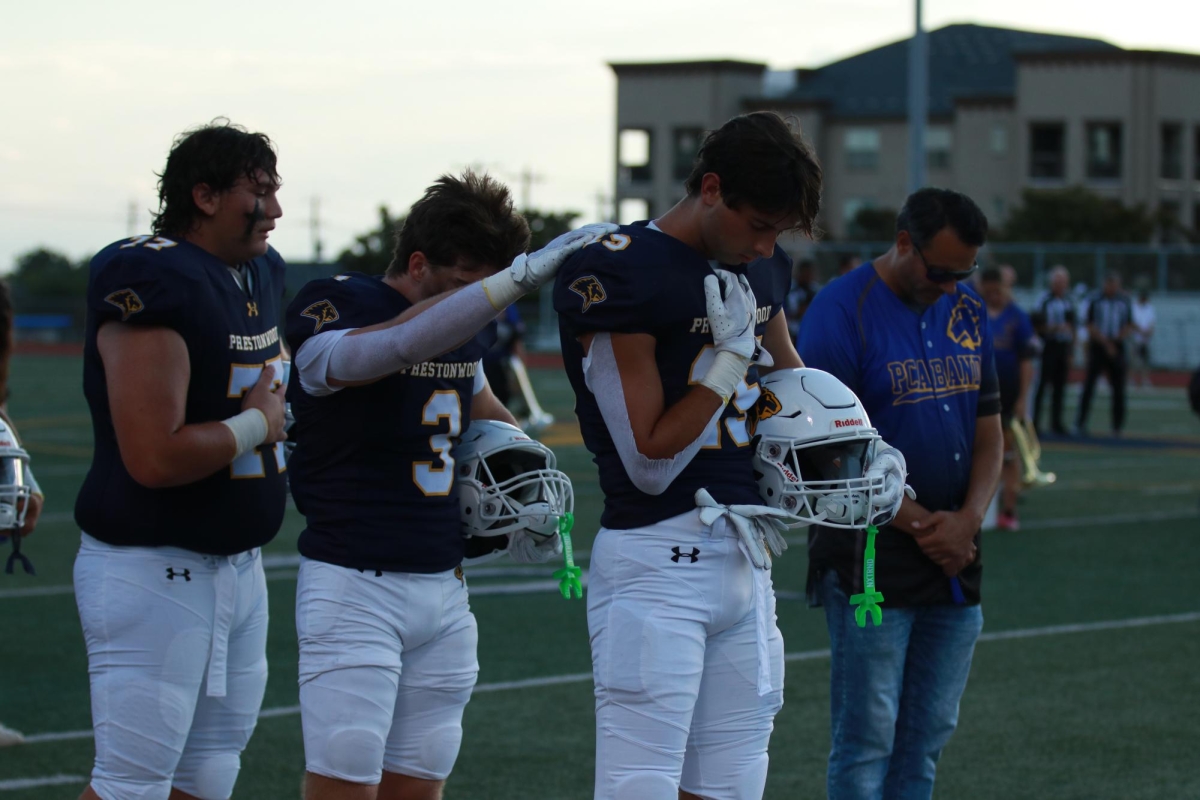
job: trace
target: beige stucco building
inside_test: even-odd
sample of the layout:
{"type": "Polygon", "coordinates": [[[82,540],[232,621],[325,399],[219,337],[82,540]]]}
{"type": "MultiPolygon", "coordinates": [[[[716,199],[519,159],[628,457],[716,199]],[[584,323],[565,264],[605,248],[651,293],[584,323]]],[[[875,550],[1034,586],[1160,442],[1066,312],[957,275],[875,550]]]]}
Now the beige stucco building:
{"type": "MultiPolygon", "coordinates": [[[[954,188],[972,196],[997,225],[1018,202],[1023,189],[1082,185],[1099,193],[1174,213],[1183,227],[1200,230],[1200,55],[1125,50],[1099,40],[963,24],[944,27],[928,34],[930,57],[930,102],[926,140],[928,184],[954,188]]],[[[845,237],[859,208],[898,208],[907,193],[907,44],[904,40],[818,68],[771,72],[763,64],[735,61],[611,64],[618,80],[616,200],[621,222],[662,213],[684,194],[683,183],[702,134],[735,115],[759,108],[795,116],[820,158],[826,174],[822,226],[833,238],[845,237]]]]}

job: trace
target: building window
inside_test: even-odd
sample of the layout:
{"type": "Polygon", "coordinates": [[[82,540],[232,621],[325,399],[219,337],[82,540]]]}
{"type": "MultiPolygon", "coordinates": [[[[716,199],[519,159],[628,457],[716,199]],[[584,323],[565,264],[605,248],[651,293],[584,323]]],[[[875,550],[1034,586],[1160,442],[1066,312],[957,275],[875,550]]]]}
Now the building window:
{"type": "Polygon", "coordinates": [[[990,137],[990,148],[992,153],[997,156],[1001,156],[1007,154],[1008,150],[1008,130],[1006,126],[999,124],[992,126],[990,137]]]}
{"type": "Polygon", "coordinates": [[[1200,127],[1194,128],[1194,142],[1193,165],[1193,178],[1200,181],[1200,127]]]}
{"type": "Polygon", "coordinates": [[[881,138],[879,130],[875,128],[849,128],[844,135],[844,146],[846,153],[846,166],[848,170],[857,171],[873,171],[878,170],[881,145],[881,138]]]}
{"type": "Polygon", "coordinates": [[[1086,128],[1087,148],[1086,176],[1090,179],[1113,179],[1121,177],[1121,123],[1089,123],[1086,128]]]}
{"type": "Polygon", "coordinates": [[[1178,180],[1183,178],[1183,130],[1182,125],[1175,123],[1165,123],[1161,126],[1160,139],[1160,178],[1171,180],[1178,180]]]}
{"type": "Polygon", "coordinates": [[[1060,179],[1065,177],[1065,126],[1061,123],[1039,123],[1030,125],[1030,178],[1053,178],[1060,179]]]}
{"type": "Polygon", "coordinates": [[[673,133],[673,175],[675,180],[686,180],[690,173],[703,136],[703,129],[694,127],[676,128],[673,133]]]}
{"type": "Polygon", "coordinates": [[[641,198],[623,198],[618,205],[618,223],[627,224],[651,218],[651,206],[649,200],[641,198]]]}
{"type": "Polygon", "coordinates": [[[646,129],[624,129],[619,132],[618,151],[619,177],[622,184],[646,182],[652,179],[651,163],[652,143],[652,132],[646,129]]]}
{"type": "Polygon", "coordinates": [[[927,157],[927,167],[931,170],[943,170],[951,168],[952,131],[949,127],[943,126],[928,127],[925,133],[925,146],[927,157]]]}

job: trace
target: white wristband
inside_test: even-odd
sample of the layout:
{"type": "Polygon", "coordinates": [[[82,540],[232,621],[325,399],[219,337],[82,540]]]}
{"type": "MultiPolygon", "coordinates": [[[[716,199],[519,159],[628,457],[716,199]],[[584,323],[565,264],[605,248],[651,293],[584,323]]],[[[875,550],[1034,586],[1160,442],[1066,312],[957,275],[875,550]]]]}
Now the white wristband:
{"type": "Polygon", "coordinates": [[[232,417],[221,421],[233,434],[236,447],[235,459],[254,448],[263,443],[269,432],[269,427],[264,413],[256,408],[249,408],[232,417]]]}
{"type": "MultiPolygon", "coordinates": [[[[528,290],[519,283],[514,276],[513,266],[511,266],[484,279],[481,283],[482,287],[490,302],[497,311],[501,311],[526,294],[528,290]]],[[[521,254],[514,261],[512,265],[523,265],[527,255],[521,254]]]]}
{"type": "Polygon", "coordinates": [[[744,378],[750,363],[750,359],[729,351],[718,351],[711,366],[699,382],[721,397],[724,402],[728,401],[744,378]]]}

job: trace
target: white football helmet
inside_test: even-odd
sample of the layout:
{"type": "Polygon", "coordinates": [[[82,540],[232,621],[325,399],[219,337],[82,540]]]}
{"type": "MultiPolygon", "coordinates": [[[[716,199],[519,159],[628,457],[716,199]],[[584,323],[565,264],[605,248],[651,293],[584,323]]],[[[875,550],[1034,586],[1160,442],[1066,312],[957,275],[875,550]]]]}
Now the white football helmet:
{"type": "Polygon", "coordinates": [[[24,524],[32,490],[28,482],[27,471],[30,458],[27,452],[21,447],[7,424],[0,418],[0,532],[21,528],[24,524]]]}
{"type": "Polygon", "coordinates": [[[871,479],[863,477],[880,437],[856,395],[833,375],[817,369],[801,368],[771,372],[758,381],[762,393],[752,414],[753,462],[761,496],[766,504],[799,516],[809,523],[844,529],[865,528],[869,522],[871,502],[884,489],[884,478],[871,479]]]}
{"type": "Polygon", "coordinates": [[[468,561],[481,564],[480,557],[498,557],[507,545],[507,535],[522,529],[540,539],[547,539],[556,533],[559,519],[563,514],[573,511],[573,489],[569,476],[556,469],[556,457],[551,450],[513,425],[495,420],[473,420],[451,453],[456,463],[463,534],[469,538],[506,537],[496,542],[468,541],[468,561]]]}

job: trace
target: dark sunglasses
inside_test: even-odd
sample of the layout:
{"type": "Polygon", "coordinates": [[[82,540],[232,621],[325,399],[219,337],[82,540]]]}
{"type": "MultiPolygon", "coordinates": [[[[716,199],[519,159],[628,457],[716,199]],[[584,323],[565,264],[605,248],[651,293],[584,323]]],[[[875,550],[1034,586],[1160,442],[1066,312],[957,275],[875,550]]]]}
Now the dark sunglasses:
{"type": "Polygon", "coordinates": [[[914,243],[913,248],[920,258],[925,268],[928,280],[935,283],[945,283],[964,280],[970,277],[980,268],[977,260],[968,270],[950,270],[939,267],[933,267],[928,263],[920,249],[914,243]]]}

